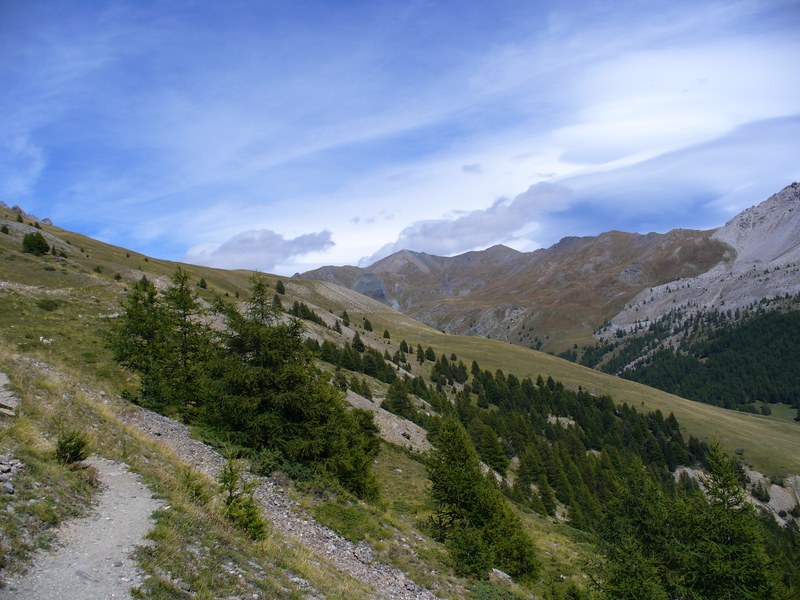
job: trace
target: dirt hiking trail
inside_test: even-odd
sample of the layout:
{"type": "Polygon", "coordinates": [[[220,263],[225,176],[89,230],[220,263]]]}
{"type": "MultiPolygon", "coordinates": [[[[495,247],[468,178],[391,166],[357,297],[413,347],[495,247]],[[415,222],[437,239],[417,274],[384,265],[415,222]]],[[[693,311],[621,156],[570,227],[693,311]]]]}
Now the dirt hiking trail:
{"type": "Polygon", "coordinates": [[[153,525],[151,514],[163,503],[153,499],[150,490],[124,464],[93,456],[86,462],[97,469],[102,488],[95,507],[89,515],[65,523],[58,532],[56,544],[52,550],[37,554],[32,567],[27,573],[9,578],[6,589],[0,589],[0,599],[51,600],[55,598],[91,600],[99,600],[131,598],[130,590],[141,583],[140,576],[130,555],[136,546],[144,543],[144,537],[153,525]]]}

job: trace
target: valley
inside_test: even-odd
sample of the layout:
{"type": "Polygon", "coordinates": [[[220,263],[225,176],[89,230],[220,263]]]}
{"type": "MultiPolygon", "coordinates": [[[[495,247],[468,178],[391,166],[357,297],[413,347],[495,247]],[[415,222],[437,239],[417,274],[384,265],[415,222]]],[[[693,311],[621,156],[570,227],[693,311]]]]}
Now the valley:
{"type": "MultiPolygon", "coordinates": [[[[593,426],[577,413],[605,397],[641,415],[638,450],[623,450],[652,462],[644,447],[661,431],[646,414],[674,415],[683,440],[709,445],[716,439],[727,453],[790,489],[800,470],[800,425],[782,415],[747,414],[696,402],[597,371],[506,340],[445,333],[375,299],[328,280],[262,275],[267,300],[279,300],[285,312],[302,302],[315,318],[302,320],[306,347],[328,342],[338,348],[355,345],[356,334],[395,374],[382,379],[314,359],[323,380],[343,374],[349,403],[373,413],[384,438],[370,465],[379,489],[378,501],[362,500],[334,486],[330,490],[279,469],[258,476],[257,456],[240,447],[234,455],[252,468],[256,484],[281,495],[256,494],[265,505],[270,541],[255,542],[220,517],[219,467],[236,444],[235,431],[213,430],[190,413],[174,413],[189,425],[167,421],[130,404],[147,402],[141,391],[142,372],[119,368],[108,345],[108,330],[123,317],[132,292],[145,276],[164,303],[175,285],[177,264],[102,243],[25,216],[20,224],[11,209],[0,210],[9,233],[0,235],[0,367],[21,400],[14,417],[4,417],[0,450],[24,457],[34,470],[58,469],[48,454],[66,427],[90,432],[95,452],[129,464],[174,508],[157,513],[153,546],[137,553],[146,597],[172,597],[187,586],[197,597],[213,597],[224,588],[230,594],[265,594],[269,597],[420,597],[423,589],[440,597],[603,597],[593,580],[599,557],[613,552],[598,542],[600,515],[579,518],[575,510],[601,510],[581,503],[575,478],[550,513],[536,500],[544,480],[514,496],[523,442],[506,432],[498,419],[514,419],[501,394],[484,406],[478,389],[502,380],[521,382],[528,396],[516,410],[545,412],[530,420],[538,435],[549,436],[555,448],[588,443],[579,454],[561,454],[557,460],[594,472],[593,453],[617,442],[583,439],[593,426]],[[441,543],[427,524],[438,508],[428,497],[431,481],[423,454],[436,439],[440,418],[460,418],[474,437],[481,421],[509,460],[503,506],[511,506],[537,553],[536,577],[515,581],[472,577],[453,561],[451,542],[441,543]],[[425,386],[409,397],[414,408],[413,423],[382,408],[394,385],[405,378],[425,386]],[[469,383],[432,381],[433,370],[442,357],[480,367],[482,384],[469,372],[469,383]],[[52,250],[40,256],[20,251],[23,235],[41,232],[52,250]],[[316,522],[328,526],[314,546],[303,528],[316,522]],[[431,349],[435,359],[417,360],[416,348],[431,349]],[[221,563],[231,575],[215,581],[213,571],[221,563]],[[231,548],[225,557],[214,550],[223,539],[231,548]],[[355,382],[368,388],[370,398],[352,388],[355,382]],[[453,413],[458,404],[472,416],[453,413]],[[214,525],[204,532],[197,527],[205,521],[214,525]],[[198,444],[193,455],[180,449],[198,444]],[[374,579],[372,571],[383,573],[388,579],[374,579]],[[410,350],[398,358],[403,341],[410,350]]],[[[585,333],[650,282],[697,275],[731,254],[709,234],[687,232],[636,242],[646,252],[641,275],[635,275],[621,259],[613,277],[634,280],[623,298],[613,298],[585,319],[575,340],[592,341],[585,333]],[[676,256],[695,256],[689,267],[678,261],[665,265],[654,248],[662,243],[676,256]]],[[[220,301],[244,310],[253,297],[253,273],[184,265],[189,292],[213,328],[233,317],[211,311],[220,301]]],[[[7,569],[24,569],[36,543],[17,539],[11,524],[1,540],[7,569]],[[30,548],[15,557],[10,548],[30,548]]],[[[395,274],[423,270],[443,278],[442,261],[409,253],[385,270],[395,274]]],[[[624,235],[610,234],[597,240],[573,242],[576,264],[624,235]]],[[[469,260],[496,265],[515,260],[515,252],[497,248],[469,260]]],[[[33,480],[19,481],[17,494],[34,494],[33,480]]],[[[557,294],[572,294],[581,281],[576,277],[557,294]]],[[[579,304],[558,307],[564,313],[583,310],[579,304]]],[[[559,268],[552,262],[546,269],[552,282],[559,268]]],[[[600,278],[603,262],[599,257],[592,267],[600,278]]],[[[55,513],[49,519],[54,523],[70,515],[55,513]]],[[[784,576],[791,586],[795,575],[789,569],[784,576]]],[[[448,304],[430,296],[429,306],[448,304]]],[[[598,256],[618,256],[618,247],[598,256]]]]}

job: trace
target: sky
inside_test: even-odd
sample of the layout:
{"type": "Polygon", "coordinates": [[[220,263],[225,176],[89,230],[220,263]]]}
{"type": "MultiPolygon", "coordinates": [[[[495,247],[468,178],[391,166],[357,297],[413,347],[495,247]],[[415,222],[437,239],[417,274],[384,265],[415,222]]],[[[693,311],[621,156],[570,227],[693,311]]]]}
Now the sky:
{"type": "Polygon", "coordinates": [[[594,235],[613,229],[641,232],[713,228],[800,178],[800,0],[770,1],[409,1],[191,1],[0,0],[0,200],[60,226],[155,257],[226,268],[245,268],[286,275],[330,264],[367,265],[401,248],[447,256],[503,244],[524,252],[550,246],[565,236],[594,235]]]}

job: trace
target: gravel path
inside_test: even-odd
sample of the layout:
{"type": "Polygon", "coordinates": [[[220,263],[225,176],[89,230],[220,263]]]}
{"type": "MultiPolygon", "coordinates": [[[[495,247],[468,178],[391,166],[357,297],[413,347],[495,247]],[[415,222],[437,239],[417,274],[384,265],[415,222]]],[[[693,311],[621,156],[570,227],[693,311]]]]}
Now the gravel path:
{"type": "MultiPolygon", "coordinates": [[[[316,521],[293,502],[276,482],[269,477],[253,477],[257,484],[255,495],[263,508],[263,512],[273,528],[288,537],[293,539],[326,559],[336,567],[371,587],[374,591],[374,597],[391,600],[432,600],[437,597],[430,591],[418,585],[399,569],[379,562],[374,559],[372,548],[365,543],[354,544],[316,521]]],[[[118,415],[120,419],[170,448],[181,461],[216,479],[224,463],[224,459],[215,450],[199,441],[191,439],[185,425],[161,415],[136,407],[132,407],[118,415]]]]}
{"type": "Polygon", "coordinates": [[[8,377],[5,373],[0,372],[0,413],[12,416],[15,414],[19,401],[18,397],[8,387],[10,384],[8,377]]]}
{"type": "Polygon", "coordinates": [[[88,516],[68,522],[58,532],[58,547],[51,552],[38,554],[30,571],[7,581],[8,587],[0,591],[0,599],[51,600],[55,598],[91,600],[105,600],[113,598],[131,598],[130,589],[142,583],[130,555],[135,547],[144,543],[143,537],[152,526],[151,515],[162,503],[153,499],[150,490],[123,464],[93,456],[88,462],[97,469],[103,490],[99,496],[97,506],[88,516]]]}

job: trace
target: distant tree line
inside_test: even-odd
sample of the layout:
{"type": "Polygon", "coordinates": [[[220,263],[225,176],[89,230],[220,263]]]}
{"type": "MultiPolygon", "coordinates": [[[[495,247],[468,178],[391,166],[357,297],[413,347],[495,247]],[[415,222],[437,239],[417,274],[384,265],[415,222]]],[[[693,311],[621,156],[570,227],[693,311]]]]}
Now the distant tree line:
{"type": "Polygon", "coordinates": [[[759,401],[766,403],[786,403],[797,407],[800,400],[800,380],[797,376],[797,362],[800,355],[800,311],[785,312],[774,311],[756,315],[743,321],[721,322],[714,327],[694,331],[689,335],[681,350],[663,349],[656,352],[632,369],[623,371],[621,376],[691,399],[728,408],[742,408],[759,401]]]}

